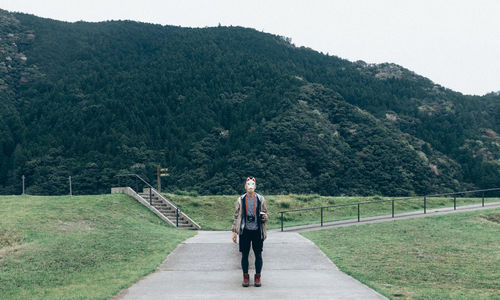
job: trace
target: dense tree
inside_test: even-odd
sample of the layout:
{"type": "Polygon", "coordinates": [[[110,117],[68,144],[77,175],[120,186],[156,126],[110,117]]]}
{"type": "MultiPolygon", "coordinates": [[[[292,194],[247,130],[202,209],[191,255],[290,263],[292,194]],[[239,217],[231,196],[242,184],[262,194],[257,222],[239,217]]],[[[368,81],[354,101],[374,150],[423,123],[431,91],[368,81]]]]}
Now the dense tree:
{"type": "Polygon", "coordinates": [[[75,193],[101,193],[117,182],[116,174],[134,171],[154,183],[156,165],[169,166],[171,175],[164,183],[167,189],[195,190],[201,193],[240,193],[242,181],[247,175],[256,176],[261,184],[260,189],[270,193],[371,194],[404,195],[500,185],[500,143],[499,139],[500,97],[494,93],[481,97],[466,96],[436,85],[429,80],[394,64],[373,65],[362,62],[352,62],[292,45],[289,39],[239,27],[193,28],[154,25],[127,21],[92,23],[83,22],[69,23],[0,11],[0,97],[0,193],[20,193],[20,176],[27,175],[27,192],[35,194],[64,194],[68,192],[67,179],[71,174],[75,193]]]}

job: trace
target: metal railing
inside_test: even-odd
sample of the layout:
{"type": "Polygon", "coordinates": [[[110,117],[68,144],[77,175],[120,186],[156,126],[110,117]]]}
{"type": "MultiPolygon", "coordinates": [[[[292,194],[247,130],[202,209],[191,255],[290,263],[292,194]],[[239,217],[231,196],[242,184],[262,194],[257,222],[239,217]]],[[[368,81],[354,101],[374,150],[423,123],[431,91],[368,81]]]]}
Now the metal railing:
{"type": "Polygon", "coordinates": [[[303,211],[320,210],[320,216],[321,214],[320,223],[322,227],[324,222],[323,215],[324,210],[337,207],[357,206],[357,221],[360,222],[361,220],[361,205],[377,203],[392,202],[392,219],[395,215],[395,201],[403,201],[423,199],[423,204],[424,214],[428,213],[427,212],[427,199],[434,197],[446,197],[453,196],[454,210],[456,210],[457,206],[457,196],[471,193],[482,193],[482,207],[484,207],[485,199],[485,193],[493,191],[500,191],[500,188],[489,188],[491,189],[474,190],[470,191],[447,193],[439,194],[435,194],[420,196],[407,197],[390,199],[384,200],[379,200],[359,202],[344,204],[340,204],[324,206],[289,210],[279,211],[281,223],[281,231],[283,231],[284,225],[284,214],[289,213],[303,211]]]}
{"type": "MultiPolygon", "coordinates": [[[[131,173],[127,173],[129,174],[119,174],[114,177],[118,177],[119,183],[120,186],[120,177],[131,176],[136,178],[149,187],[149,203],[152,207],[153,206],[152,201],[153,197],[152,196],[154,188],[154,187],[141,177],[137,174],[131,173]]],[[[176,205],[174,203],[173,207],[174,206],[176,210],[176,227],[179,227],[179,222],[180,208],[176,205]]],[[[137,180],[136,182],[136,189],[137,193],[139,189],[138,187],[137,180]]]]}
{"type": "MultiPolygon", "coordinates": [[[[137,174],[130,173],[128,174],[119,174],[114,176],[117,177],[118,177],[119,183],[120,186],[120,177],[131,176],[132,176],[138,179],[148,186],[150,189],[149,188],[149,193],[150,205],[152,205],[152,189],[153,189],[152,185],[151,185],[141,177],[137,174]]],[[[138,190],[137,180],[136,182],[136,191],[138,192],[139,188],[138,190]]]]}

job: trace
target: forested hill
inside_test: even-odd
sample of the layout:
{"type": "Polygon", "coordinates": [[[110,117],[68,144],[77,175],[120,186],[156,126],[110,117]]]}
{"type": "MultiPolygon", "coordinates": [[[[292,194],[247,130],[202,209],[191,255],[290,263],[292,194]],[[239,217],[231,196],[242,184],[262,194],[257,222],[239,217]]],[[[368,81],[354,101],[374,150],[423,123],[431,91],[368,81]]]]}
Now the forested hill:
{"type": "Polygon", "coordinates": [[[121,21],[94,23],[68,23],[0,10],[0,193],[21,193],[21,175],[26,175],[27,194],[67,194],[67,177],[72,175],[74,193],[104,193],[116,181],[113,176],[120,173],[138,173],[154,183],[157,163],[169,168],[170,174],[162,184],[169,190],[194,190],[202,194],[233,194],[242,192],[242,184],[247,175],[255,176],[262,193],[318,193],[326,195],[359,194],[406,195],[480,187],[500,186],[500,97],[494,93],[481,97],[466,96],[442,87],[398,65],[352,62],[293,45],[289,39],[240,27],[186,28],[121,21]]]}

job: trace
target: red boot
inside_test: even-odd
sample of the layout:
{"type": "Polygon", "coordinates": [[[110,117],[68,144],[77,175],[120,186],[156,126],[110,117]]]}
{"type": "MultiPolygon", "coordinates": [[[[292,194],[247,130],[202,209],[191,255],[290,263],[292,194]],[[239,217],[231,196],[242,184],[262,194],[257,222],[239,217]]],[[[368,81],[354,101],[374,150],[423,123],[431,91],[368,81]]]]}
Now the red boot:
{"type": "Polygon", "coordinates": [[[249,285],[249,274],[247,273],[246,272],[243,276],[243,281],[242,286],[244,287],[248,287],[249,285]]]}
{"type": "Polygon", "coordinates": [[[261,285],[261,274],[255,274],[254,281],[254,286],[256,287],[260,287],[261,285]]]}

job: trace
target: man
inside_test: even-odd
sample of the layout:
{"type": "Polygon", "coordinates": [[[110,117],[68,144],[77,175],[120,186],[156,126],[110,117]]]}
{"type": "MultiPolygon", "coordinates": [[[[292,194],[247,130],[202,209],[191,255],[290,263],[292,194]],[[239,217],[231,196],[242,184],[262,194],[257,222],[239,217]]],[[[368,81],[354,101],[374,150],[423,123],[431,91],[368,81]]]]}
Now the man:
{"type": "Polygon", "coordinates": [[[254,284],[257,288],[261,286],[261,272],[263,263],[262,258],[263,242],[266,238],[266,232],[265,223],[268,219],[266,202],[263,196],[255,193],[256,185],[255,177],[247,177],[245,185],[246,193],[238,198],[236,202],[234,217],[234,222],[232,228],[232,241],[237,244],[237,237],[239,234],[239,249],[242,254],[241,264],[243,272],[243,287],[249,287],[248,258],[251,244],[255,257],[255,269],[256,273],[254,277],[254,284]]]}

